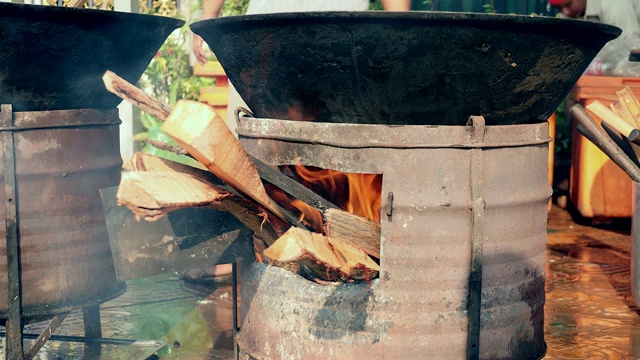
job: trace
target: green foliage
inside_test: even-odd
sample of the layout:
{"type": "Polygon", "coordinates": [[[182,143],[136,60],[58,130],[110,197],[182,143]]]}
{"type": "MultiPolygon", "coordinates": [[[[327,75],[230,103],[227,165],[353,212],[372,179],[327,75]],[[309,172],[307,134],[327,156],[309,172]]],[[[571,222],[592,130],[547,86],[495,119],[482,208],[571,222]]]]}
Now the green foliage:
{"type": "Polygon", "coordinates": [[[383,10],[383,6],[382,5],[381,0],[373,0],[375,1],[371,1],[369,6],[369,10],[383,10]]]}
{"type": "MultiPolygon", "coordinates": [[[[192,36],[187,23],[184,26],[170,35],[159,50],[139,81],[138,86],[151,96],[168,104],[173,107],[178,100],[198,100],[201,87],[215,85],[215,79],[193,76],[193,70],[189,60],[191,49],[187,40],[192,36]]],[[[143,142],[148,139],[159,141],[175,146],[177,145],[170,137],[160,130],[161,122],[152,116],[143,112],[139,120],[144,131],[134,136],[134,141],[143,142]]],[[[146,143],[142,149],[143,152],[193,166],[202,167],[199,163],[189,157],[158,149],[146,143]]],[[[223,6],[222,16],[243,15],[246,11],[250,0],[226,0],[223,6]]],[[[202,1],[197,1],[193,10],[200,10],[202,6],[202,1]]]]}
{"type": "MultiPolygon", "coordinates": [[[[168,104],[173,107],[178,100],[198,100],[200,87],[214,85],[214,79],[193,76],[193,69],[189,62],[189,53],[190,49],[187,45],[187,39],[191,34],[187,25],[173,32],[163,44],[139,81],[138,86],[152,97],[168,104]]],[[[141,125],[145,131],[134,136],[134,141],[142,141],[149,139],[160,141],[173,145],[178,145],[160,130],[161,122],[152,116],[143,112],[140,118],[141,125]]],[[[160,150],[147,144],[142,151],[171,160],[194,165],[198,164],[189,157],[174,154],[165,150],[160,150]]]]}
{"type": "Polygon", "coordinates": [[[191,35],[186,24],[185,26],[173,32],[164,43],[146,70],[139,82],[139,86],[147,92],[151,96],[172,106],[180,99],[197,100],[199,95],[199,89],[203,86],[210,86],[214,84],[213,79],[192,76],[193,72],[192,66],[189,63],[189,54],[187,48],[187,37],[191,35]]]}
{"type": "Polygon", "coordinates": [[[223,16],[229,16],[242,15],[246,13],[249,2],[249,0],[226,0],[223,6],[222,13],[223,16]]]}
{"type": "Polygon", "coordinates": [[[483,11],[486,13],[495,13],[497,12],[495,6],[494,0],[486,0],[482,7],[483,7],[483,11]]]}
{"type": "MultiPolygon", "coordinates": [[[[159,306],[158,302],[141,302],[128,310],[137,318],[130,333],[133,338],[159,340],[168,345],[159,350],[155,355],[161,358],[170,357],[174,359],[184,359],[184,357],[168,355],[177,351],[170,345],[177,341],[180,345],[180,352],[187,353],[203,349],[212,349],[214,345],[213,340],[218,336],[220,331],[211,327],[212,319],[208,317],[210,311],[190,301],[168,301],[162,304],[162,309],[167,311],[158,311],[159,306]]],[[[160,282],[171,291],[180,291],[181,286],[179,281],[168,281],[165,275],[151,277],[156,284],[160,282]]],[[[136,287],[148,288],[149,279],[134,279],[127,281],[127,284],[136,287]]]]}

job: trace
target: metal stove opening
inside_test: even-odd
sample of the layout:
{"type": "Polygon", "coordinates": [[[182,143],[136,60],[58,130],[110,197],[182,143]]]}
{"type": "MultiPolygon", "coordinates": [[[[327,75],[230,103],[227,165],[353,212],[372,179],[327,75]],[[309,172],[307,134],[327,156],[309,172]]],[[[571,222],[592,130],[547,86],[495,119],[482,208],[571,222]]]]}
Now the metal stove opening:
{"type": "MultiPolygon", "coordinates": [[[[343,212],[328,209],[322,212],[301,200],[287,194],[276,186],[266,184],[266,190],[278,204],[295,215],[310,231],[327,236],[332,250],[336,253],[338,258],[349,257],[346,253],[336,249],[340,245],[335,242],[343,242],[354,250],[363,250],[365,254],[359,254],[369,258],[379,265],[380,247],[379,225],[380,221],[382,181],[382,174],[346,173],[331,169],[324,169],[319,167],[299,165],[281,165],[277,168],[283,173],[325,199],[331,204],[353,216],[349,216],[343,212]],[[350,231],[356,232],[360,230],[357,225],[371,224],[376,233],[365,236],[358,234],[354,237],[345,237],[335,227],[350,227],[350,231]],[[353,224],[346,222],[350,220],[356,221],[353,224]]],[[[336,279],[327,273],[327,269],[315,267],[315,273],[303,266],[295,271],[309,280],[321,282],[336,279]]],[[[271,259],[275,257],[279,259],[288,257],[282,253],[291,250],[277,247],[266,251],[266,257],[271,259]]],[[[371,272],[366,271],[362,274],[365,280],[370,281],[378,276],[377,271],[371,272]]],[[[361,280],[359,276],[352,278],[340,276],[348,281],[361,280]]],[[[292,241],[301,241],[299,237],[292,241]]],[[[351,248],[345,251],[351,254],[351,248]]]]}

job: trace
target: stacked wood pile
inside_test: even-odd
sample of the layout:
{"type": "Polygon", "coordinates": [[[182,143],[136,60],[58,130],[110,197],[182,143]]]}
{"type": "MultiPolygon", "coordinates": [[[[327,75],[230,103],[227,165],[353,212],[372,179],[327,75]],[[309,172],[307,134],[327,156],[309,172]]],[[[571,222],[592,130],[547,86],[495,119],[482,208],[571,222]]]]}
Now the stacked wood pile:
{"type": "Polygon", "coordinates": [[[230,131],[222,118],[207,104],[190,101],[179,101],[173,109],[153,99],[109,70],[102,78],[108,90],[164,122],[161,129],[178,143],[183,151],[201,163],[204,169],[198,169],[142,153],[135,154],[132,159],[132,172],[124,173],[118,190],[118,202],[132,210],[139,219],[155,220],[175,210],[187,207],[213,207],[222,211],[228,211],[254,232],[254,245],[258,261],[294,270],[313,274],[313,278],[321,282],[370,280],[378,276],[380,252],[380,223],[344,211],[290,178],[249,155],[230,131]],[[288,206],[292,197],[301,201],[323,219],[322,226],[315,225],[291,212],[288,206]],[[281,199],[279,203],[273,199],[281,199]]]}

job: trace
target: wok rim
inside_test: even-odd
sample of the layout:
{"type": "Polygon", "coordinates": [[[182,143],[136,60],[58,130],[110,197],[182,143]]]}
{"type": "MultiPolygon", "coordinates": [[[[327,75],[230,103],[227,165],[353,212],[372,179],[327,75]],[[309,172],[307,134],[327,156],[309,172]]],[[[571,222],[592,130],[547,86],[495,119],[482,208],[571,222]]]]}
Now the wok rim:
{"type": "Polygon", "coordinates": [[[26,4],[10,3],[0,2],[0,19],[7,18],[11,21],[15,21],[16,12],[22,12],[35,15],[40,13],[44,15],[53,17],[60,16],[79,16],[78,19],[82,19],[83,16],[119,17],[125,17],[140,20],[156,20],[165,22],[168,24],[174,23],[176,28],[183,26],[186,22],[184,20],[171,17],[147,14],[125,12],[112,10],[107,10],[88,8],[78,8],[57,6],[53,6],[26,4]]]}
{"type": "MultiPolygon", "coordinates": [[[[584,30],[597,31],[609,35],[614,39],[621,35],[622,29],[612,25],[576,19],[556,17],[529,15],[501,14],[475,13],[471,12],[425,11],[394,12],[386,11],[316,11],[314,12],[294,12],[263,14],[237,15],[202,20],[194,22],[189,25],[192,31],[196,33],[210,24],[214,23],[220,26],[239,24],[246,25],[256,23],[265,23],[265,25],[283,25],[285,21],[315,21],[312,23],[329,23],[340,20],[369,21],[379,20],[384,21],[394,20],[415,21],[425,21],[429,20],[438,21],[432,25],[449,25],[453,26],[472,23],[476,23],[481,26],[510,24],[546,29],[550,32],[554,31],[561,35],[565,29],[575,32],[580,32],[584,30]]],[[[422,26],[429,26],[430,22],[425,22],[422,26]]],[[[299,23],[299,25],[304,26],[310,23],[299,23]]]]}

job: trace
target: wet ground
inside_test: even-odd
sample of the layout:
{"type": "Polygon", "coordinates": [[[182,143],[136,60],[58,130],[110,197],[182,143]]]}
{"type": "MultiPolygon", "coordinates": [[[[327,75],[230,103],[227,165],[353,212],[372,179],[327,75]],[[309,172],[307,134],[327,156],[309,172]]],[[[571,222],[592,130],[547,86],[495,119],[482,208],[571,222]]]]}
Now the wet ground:
{"type": "Polygon", "coordinates": [[[548,255],[545,313],[545,338],[548,348],[546,359],[640,359],[640,315],[631,295],[630,256],[630,225],[624,222],[596,227],[576,224],[564,209],[553,208],[549,216],[547,249],[548,255]]]}
{"type": "MultiPolygon", "coordinates": [[[[640,359],[640,315],[631,297],[630,268],[630,231],[628,223],[622,222],[601,226],[588,226],[576,224],[565,210],[554,207],[550,212],[548,230],[547,299],[545,308],[547,353],[545,359],[640,359]]],[[[100,306],[103,338],[116,339],[112,342],[84,344],[66,339],[49,341],[38,355],[38,359],[129,359],[133,360],[154,359],[233,359],[232,322],[232,294],[230,285],[217,286],[210,284],[184,284],[174,273],[129,281],[125,294],[100,306]]],[[[83,324],[81,312],[74,312],[68,316],[55,334],[59,336],[83,336],[83,324]]],[[[26,325],[26,332],[39,333],[47,322],[26,325]]]]}

